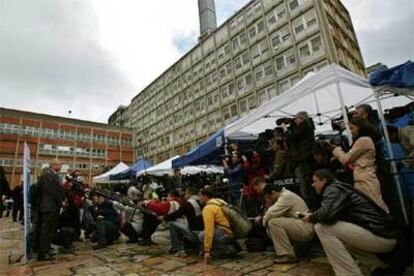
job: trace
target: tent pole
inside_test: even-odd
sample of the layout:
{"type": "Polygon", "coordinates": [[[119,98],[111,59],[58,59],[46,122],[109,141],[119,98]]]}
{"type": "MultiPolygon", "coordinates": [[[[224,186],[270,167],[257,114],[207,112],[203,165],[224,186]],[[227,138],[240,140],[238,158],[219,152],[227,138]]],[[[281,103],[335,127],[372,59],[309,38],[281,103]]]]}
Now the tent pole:
{"type": "Polygon", "coordinates": [[[375,92],[375,97],[378,108],[380,118],[383,131],[386,144],[389,156],[391,160],[391,173],[393,174],[394,180],[397,186],[397,190],[399,199],[401,205],[401,209],[405,223],[408,224],[408,218],[405,203],[403,196],[400,179],[399,180],[396,164],[394,157],[394,155],[391,144],[388,131],[386,126],[387,124],[385,120],[382,106],[381,101],[378,94],[376,93],[375,92]]]}
{"type": "Polygon", "coordinates": [[[352,135],[350,131],[349,124],[349,120],[348,115],[345,104],[340,86],[338,80],[336,83],[335,81],[336,87],[336,88],[339,98],[342,112],[347,132],[348,140],[350,144],[351,146],[353,142],[353,140],[352,135]]]}

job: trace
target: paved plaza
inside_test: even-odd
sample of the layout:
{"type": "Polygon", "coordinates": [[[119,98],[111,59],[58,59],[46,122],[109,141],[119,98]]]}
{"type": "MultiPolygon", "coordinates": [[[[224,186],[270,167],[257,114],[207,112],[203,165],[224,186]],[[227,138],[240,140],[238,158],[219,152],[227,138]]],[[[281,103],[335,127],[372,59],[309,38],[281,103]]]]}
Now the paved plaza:
{"type": "Polygon", "coordinates": [[[93,251],[92,244],[88,241],[75,244],[75,254],[57,254],[52,262],[40,262],[32,259],[25,265],[18,262],[23,253],[23,227],[18,223],[12,223],[9,217],[0,221],[0,275],[98,275],[102,276],[123,275],[210,275],[218,276],[223,275],[316,275],[321,276],[334,274],[325,257],[317,257],[316,252],[314,257],[292,265],[273,265],[274,252],[258,253],[248,253],[244,250],[237,259],[215,260],[209,265],[203,265],[201,257],[195,256],[184,258],[178,258],[168,254],[168,248],[153,245],[148,247],[131,244],[126,244],[123,237],[115,244],[103,250],[93,251]]]}

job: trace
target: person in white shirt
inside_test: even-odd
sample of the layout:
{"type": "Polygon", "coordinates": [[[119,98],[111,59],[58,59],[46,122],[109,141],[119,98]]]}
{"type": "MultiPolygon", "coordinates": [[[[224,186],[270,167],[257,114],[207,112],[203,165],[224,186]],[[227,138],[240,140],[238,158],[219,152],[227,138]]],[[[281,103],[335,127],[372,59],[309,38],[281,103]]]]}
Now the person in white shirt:
{"type": "Polygon", "coordinates": [[[297,242],[309,242],[314,236],[314,232],[313,225],[304,223],[298,216],[298,214],[303,214],[309,210],[303,199],[294,193],[280,186],[271,184],[264,187],[263,194],[264,198],[268,206],[271,206],[265,213],[263,217],[263,225],[266,229],[273,242],[276,254],[275,264],[296,262],[297,260],[292,241],[297,242]]]}

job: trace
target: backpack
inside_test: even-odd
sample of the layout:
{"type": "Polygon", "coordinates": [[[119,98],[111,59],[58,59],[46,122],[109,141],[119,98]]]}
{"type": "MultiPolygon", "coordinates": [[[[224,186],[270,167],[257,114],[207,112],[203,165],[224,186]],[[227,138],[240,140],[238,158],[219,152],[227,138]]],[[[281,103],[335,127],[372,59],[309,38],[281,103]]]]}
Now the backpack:
{"type": "Polygon", "coordinates": [[[248,235],[252,228],[252,224],[251,223],[245,215],[236,207],[225,202],[221,200],[219,200],[220,204],[212,203],[208,203],[209,206],[209,204],[219,206],[223,212],[225,216],[229,222],[231,229],[235,237],[239,239],[244,238],[248,235]]]}

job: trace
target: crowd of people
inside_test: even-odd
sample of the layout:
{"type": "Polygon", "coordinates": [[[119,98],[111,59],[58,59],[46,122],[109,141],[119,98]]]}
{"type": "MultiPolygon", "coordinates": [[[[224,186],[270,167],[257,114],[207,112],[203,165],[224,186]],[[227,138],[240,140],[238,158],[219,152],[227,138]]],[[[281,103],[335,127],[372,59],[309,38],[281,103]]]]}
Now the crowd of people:
{"type": "MultiPolygon", "coordinates": [[[[371,272],[380,273],[386,271],[403,272],[405,259],[412,257],[412,249],[405,252],[401,251],[401,244],[411,244],[401,232],[395,217],[400,208],[389,194],[395,185],[387,163],[383,140],[374,111],[369,105],[360,105],[350,114],[349,129],[353,141],[348,139],[344,122],[340,120],[335,121],[339,135],[317,139],[313,122],[306,112],[300,112],[293,118],[278,119],[276,128],[261,135],[255,147],[245,151],[236,143],[230,144],[223,159],[224,177],[219,183],[207,178],[203,181],[183,181],[179,171],[163,185],[153,183],[144,176],[122,192],[125,196],[107,193],[99,189],[85,187],[77,170],[60,181],[58,174],[62,165],[56,159],[49,168],[45,168],[31,187],[32,225],[32,247],[40,260],[51,260],[51,244],[59,245],[64,252],[73,250],[73,243],[87,238],[94,243],[93,249],[98,250],[113,244],[122,234],[129,238],[127,242],[147,246],[153,243],[168,246],[169,253],[181,258],[191,254],[203,254],[205,263],[209,263],[211,258],[232,258],[242,249],[239,243],[243,237],[248,252],[263,251],[273,246],[276,264],[297,262],[311,244],[320,243],[336,275],[363,275],[358,264],[364,264],[371,272]],[[407,255],[395,262],[387,262],[380,255],[396,251],[407,255]]],[[[400,129],[389,126],[390,136],[394,142],[401,142],[405,156],[399,164],[413,170],[414,128],[412,124],[400,129]]],[[[9,196],[5,181],[2,176],[2,196],[9,196]]],[[[13,219],[17,220],[17,210],[23,210],[13,205],[13,219]]],[[[21,207],[21,199],[13,199],[13,203],[21,207]]]]}

